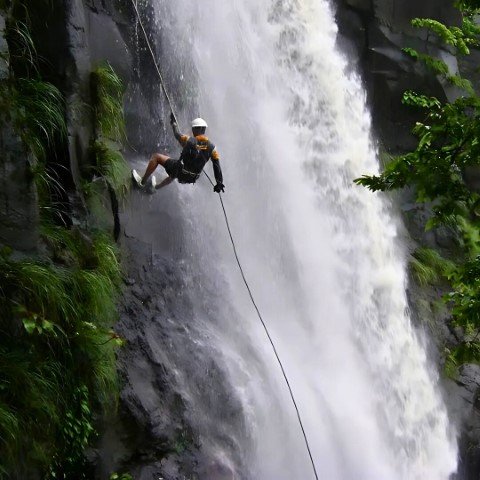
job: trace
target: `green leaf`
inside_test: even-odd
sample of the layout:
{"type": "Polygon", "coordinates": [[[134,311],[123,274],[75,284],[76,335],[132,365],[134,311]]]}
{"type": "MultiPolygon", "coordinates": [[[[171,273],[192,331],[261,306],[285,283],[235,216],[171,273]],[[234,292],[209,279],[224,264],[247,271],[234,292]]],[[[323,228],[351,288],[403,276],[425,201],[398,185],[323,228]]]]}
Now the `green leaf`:
{"type": "Polygon", "coordinates": [[[28,334],[33,334],[35,330],[37,327],[36,322],[31,318],[23,318],[22,321],[24,327],[28,334]]]}
{"type": "Polygon", "coordinates": [[[122,347],[126,344],[126,340],[122,338],[115,338],[114,340],[114,344],[119,347],[122,347]]]}
{"type": "Polygon", "coordinates": [[[411,106],[426,109],[440,109],[441,105],[440,101],[435,97],[430,97],[423,95],[421,95],[413,91],[409,90],[404,92],[402,99],[402,103],[411,106]]]}

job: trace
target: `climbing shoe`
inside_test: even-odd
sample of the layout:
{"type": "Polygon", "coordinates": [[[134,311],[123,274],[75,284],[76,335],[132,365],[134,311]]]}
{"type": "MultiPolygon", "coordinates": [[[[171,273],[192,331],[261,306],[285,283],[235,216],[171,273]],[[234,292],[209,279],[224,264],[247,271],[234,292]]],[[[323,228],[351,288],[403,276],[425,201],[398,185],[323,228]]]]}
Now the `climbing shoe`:
{"type": "Polygon", "coordinates": [[[156,179],[155,175],[151,175],[151,176],[147,181],[146,189],[148,193],[152,194],[155,193],[156,189],[156,179]]]}
{"type": "Polygon", "coordinates": [[[142,178],[134,168],[132,171],[132,178],[133,180],[139,188],[143,188],[144,186],[142,183],[142,178]]]}

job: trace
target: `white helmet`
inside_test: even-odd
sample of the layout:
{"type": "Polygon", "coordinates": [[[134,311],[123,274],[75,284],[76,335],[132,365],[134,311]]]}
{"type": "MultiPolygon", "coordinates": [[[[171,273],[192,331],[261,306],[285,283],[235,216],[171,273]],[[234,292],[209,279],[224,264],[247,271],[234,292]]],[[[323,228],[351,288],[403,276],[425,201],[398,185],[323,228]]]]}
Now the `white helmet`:
{"type": "Polygon", "coordinates": [[[206,121],[201,118],[197,118],[192,121],[192,128],[201,127],[208,127],[206,121]]]}

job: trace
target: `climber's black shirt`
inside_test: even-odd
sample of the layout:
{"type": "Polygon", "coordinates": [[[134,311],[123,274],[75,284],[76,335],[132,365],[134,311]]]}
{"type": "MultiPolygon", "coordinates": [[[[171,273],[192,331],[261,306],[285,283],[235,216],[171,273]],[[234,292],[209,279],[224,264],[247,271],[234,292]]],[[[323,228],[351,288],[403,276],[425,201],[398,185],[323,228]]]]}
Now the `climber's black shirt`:
{"type": "Polygon", "coordinates": [[[183,147],[180,160],[183,165],[183,171],[184,175],[182,176],[181,166],[168,165],[172,168],[166,167],[167,174],[179,179],[181,181],[189,176],[192,178],[196,175],[197,177],[192,181],[187,183],[193,183],[202,171],[206,163],[211,159],[212,161],[216,183],[223,183],[223,177],[220,165],[220,157],[215,145],[205,135],[201,135],[189,137],[180,133],[176,124],[173,127],[175,137],[183,147]],[[169,174],[170,169],[173,175],[169,174]]]}

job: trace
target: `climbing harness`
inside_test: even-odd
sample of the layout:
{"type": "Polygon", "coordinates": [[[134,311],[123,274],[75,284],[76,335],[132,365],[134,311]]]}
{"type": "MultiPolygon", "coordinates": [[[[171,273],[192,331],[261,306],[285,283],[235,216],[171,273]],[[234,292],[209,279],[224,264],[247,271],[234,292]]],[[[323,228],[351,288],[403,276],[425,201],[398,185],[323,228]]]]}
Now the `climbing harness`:
{"type": "Polygon", "coordinates": [[[187,170],[184,168],[181,169],[181,174],[183,177],[183,181],[181,177],[180,176],[179,182],[182,183],[194,183],[197,181],[200,176],[200,174],[187,170]]]}
{"type": "Polygon", "coordinates": [[[193,180],[197,180],[200,176],[200,174],[192,172],[189,171],[184,168],[182,168],[181,173],[188,176],[192,177],[193,180]]]}
{"type": "MultiPolygon", "coordinates": [[[[257,305],[250,287],[245,275],[243,268],[238,255],[236,246],[221,193],[218,192],[222,210],[224,215],[226,225],[232,246],[235,258],[245,285],[254,308],[267,336],[279,365],[289,391],[301,429],[313,470],[314,475],[316,480],[319,479],[307,436],[303,424],[297,404],[289,381],[281,360],[266,324],[257,305]]],[[[142,22],[138,8],[135,0],[131,0],[136,13],[138,22],[144,34],[146,42],[159,77],[161,86],[166,98],[176,123],[178,123],[173,104],[167,91],[165,85],[160,69],[156,60],[155,55],[142,22]]],[[[214,187],[213,181],[207,173],[204,170],[203,172],[210,183],[214,187]]]]}

